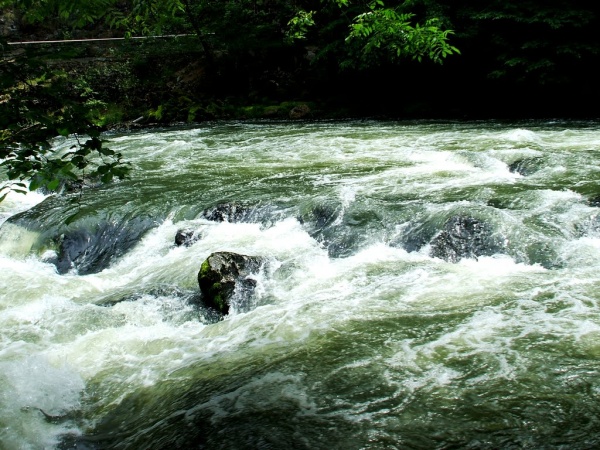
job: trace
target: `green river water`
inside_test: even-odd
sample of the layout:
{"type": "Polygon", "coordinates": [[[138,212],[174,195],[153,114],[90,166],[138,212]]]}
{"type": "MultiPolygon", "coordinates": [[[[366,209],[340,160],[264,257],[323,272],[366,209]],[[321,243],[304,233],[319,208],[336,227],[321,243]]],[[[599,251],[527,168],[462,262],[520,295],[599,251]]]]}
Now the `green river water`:
{"type": "MultiPolygon", "coordinates": [[[[133,166],[131,179],[70,196],[11,195],[0,206],[0,422],[0,449],[589,449],[600,448],[600,124],[596,122],[437,122],[351,121],[311,123],[226,123],[106,135],[107,147],[121,151],[133,166]],[[219,250],[264,257],[253,295],[222,318],[202,305],[196,275],[205,257],[219,250]],[[448,259],[435,252],[435,241],[456,216],[476,219],[486,231],[481,253],[448,259]],[[85,270],[83,265],[57,270],[57,238],[74,232],[98,244],[89,251],[102,256],[103,266],[85,270]],[[210,221],[203,212],[221,203],[244,205],[250,213],[241,221],[210,221]],[[179,229],[194,230],[199,239],[190,246],[175,246],[174,238],[179,229]]],[[[70,140],[57,140],[56,147],[69,148],[70,140]]]]}

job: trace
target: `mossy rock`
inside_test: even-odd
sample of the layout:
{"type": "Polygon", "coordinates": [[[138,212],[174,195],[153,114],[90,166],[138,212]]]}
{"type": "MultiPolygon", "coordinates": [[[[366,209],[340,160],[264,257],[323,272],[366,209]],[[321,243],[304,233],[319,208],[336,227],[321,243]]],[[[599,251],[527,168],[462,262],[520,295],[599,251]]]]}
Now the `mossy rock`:
{"type": "Polygon", "coordinates": [[[281,108],[278,106],[269,106],[265,107],[262,113],[262,117],[267,118],[275,118],[281,116],[282,116],[281,108]]]}
{"type": "Polygon", "coordinates": [[[244,311],[256,285],[256,280],[250,277],[259,272],[263,258],[252,256],[243,255],[231,252],[214,252],[202,264],[198,274],[198,283],[203,296],[203,300],[206,305],[215,309],[224,314],[228,314],[233,301],[237,301],[239,308],[244,311]]]}

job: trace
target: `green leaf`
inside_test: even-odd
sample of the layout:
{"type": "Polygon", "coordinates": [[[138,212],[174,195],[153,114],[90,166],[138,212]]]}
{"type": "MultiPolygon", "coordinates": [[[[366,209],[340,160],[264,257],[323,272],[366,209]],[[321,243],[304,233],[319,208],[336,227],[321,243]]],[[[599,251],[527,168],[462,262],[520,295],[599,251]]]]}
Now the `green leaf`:
{"type": "Polygon", "coordinates": [[[46,186],[49,191],[55,191],[58,187],[60,183],[60,180],[58,179],[53,179],[53,180],[49,182],[46,186]]]}
{"type": "Polygon", "coordinates": [[[96,137],[93,137],[93,138],[86,141],[84,145],[86,147],[93,150],[100,150],[102,147],[102,141],[96,137]]]}
{"type": "Polygon", "coordinates": [[[111,169],[111,165],[102,165],[97,168],[97,172],[100,174],[105,174],[109,173],[110,169],[111,169]]]}
{"type": "Polygon", "coordinates": [[[107,183],[113,180],[113,174],[110,172],[109,172],[102,175],[101,180],[103,183],[107,183]]]}
{"type": "Polygon", "coordinates": [[[35,176],[35,177],[31,179],[29,186],[29,191],[35,191],[40,188],[40,187],[42,184],[42,180],[40,176],[35,176]]]}
{"type": "Polygon", "coordinates": [[[99,153],[106,156],[111,156],[115,155],[115,152],[108,148],[102,147],[98,149],[98,151],[99,153]]]}
{"type": "Polygon", "coordinates": [[[86,167],[87,163],[84,156],[80,155],[76,155],[70,160],[72,164],[76,166],[77,168],[82,169],[86,167]]]}

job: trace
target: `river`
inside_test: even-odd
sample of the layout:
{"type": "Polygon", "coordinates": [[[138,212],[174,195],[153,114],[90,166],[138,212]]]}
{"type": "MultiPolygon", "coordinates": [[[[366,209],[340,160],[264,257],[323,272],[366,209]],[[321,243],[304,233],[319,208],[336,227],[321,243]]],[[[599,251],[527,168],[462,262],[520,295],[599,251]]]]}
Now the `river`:
{"type": "MultiPolygon", "coordinates": [[[[600,125],[596,122],[442,122],[344,121],[309,123],[214,123],[193,127],[106,134],[107,147],[117,150],[133,165],[131,179],[62,196],[10,195],[0,206],[0,352],[0,445],[1,449],[397,449],[584,449],[600,447],[600,125]],[[196,274],[209,253],[228,251],[265,258],[252,296],[222,317],[203,305],[196,274]],[[206,213],[219,204],[238,205],[247,213],[239,220],[212,221],[206,213]],[[198,240],[178,247],[173,239],[180,229],[192,230],[198,240]],[[86,251],[66,258],[59,242],[83,245],[86,251]]],[[[57,149],[70,147],[70,140],[56,140],[57,149]]]]}

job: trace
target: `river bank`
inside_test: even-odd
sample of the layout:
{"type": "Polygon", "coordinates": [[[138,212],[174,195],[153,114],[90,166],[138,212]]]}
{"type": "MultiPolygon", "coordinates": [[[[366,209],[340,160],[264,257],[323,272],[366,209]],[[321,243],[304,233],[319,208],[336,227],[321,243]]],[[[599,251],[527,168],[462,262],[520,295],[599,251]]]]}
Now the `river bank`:
{"type": "MultiPolygon", "coordinates": [[[[474,78],[472,64],[455,56],[442,66],[428,63],[383,66],[362,70],[345,70],[315,61],[315,48],[299,46],[271,52],[217,55],[216,59],[207,60],[193,35],[162,39],[129,40],[112,42],[72,42],[32,45],[13,45],[10,49],[14,54],[44,62],[51,69],[63,70],[85,95],[81,102],[94,105],[91,112],[97,125],[106,129],[127,125],[135,127],[189,123],[217,120],[295,119],[310,120],[353,118],[474,120],[501,119],[507,120],[568,118],[591,119],[598,117],[594,92],[584,86],[519,83],[509,79],[474,78]]],[[[40,37],[34,33],[20,37],[26,40],[40,37]]]]}

